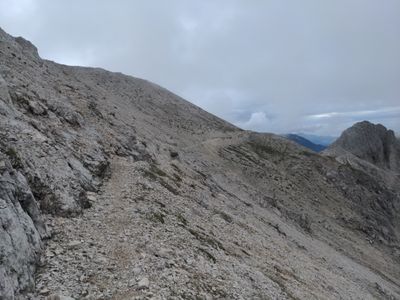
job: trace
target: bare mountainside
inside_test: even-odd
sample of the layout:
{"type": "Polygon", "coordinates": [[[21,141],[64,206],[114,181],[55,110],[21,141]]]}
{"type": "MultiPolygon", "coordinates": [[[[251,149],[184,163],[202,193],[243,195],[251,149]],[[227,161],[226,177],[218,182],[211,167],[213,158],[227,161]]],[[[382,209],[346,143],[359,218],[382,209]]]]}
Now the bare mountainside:
{"type": "Polygon", "coordinates": [[[204,111],[162,88],[147,81],[99,69],[64,66],[40,58],[35,47],[23,38],[14,38],[0,31],[0,278],[0,299],[140,299],[400,299],[400,270],[399,177],[396,173],[372,164],[354,155],[344,160],[333,152],[320,155],[276,135],[244,131],[204,111]],[[360,160],[374,167],[364,168],[360,160]]]}
{"type": "Polygon", "coordinates": [[[362,160],[375,165],[381,169],[400,174],[400,141],[395,136],[394,132],[385,128],[383,125],[379,124],[376,125],[366,121],[358,123],[344,131],[339,139],[332,144],[326,152],[331,154],[336,157],[340,156],[344,157],[353,155],[362,160]]]}

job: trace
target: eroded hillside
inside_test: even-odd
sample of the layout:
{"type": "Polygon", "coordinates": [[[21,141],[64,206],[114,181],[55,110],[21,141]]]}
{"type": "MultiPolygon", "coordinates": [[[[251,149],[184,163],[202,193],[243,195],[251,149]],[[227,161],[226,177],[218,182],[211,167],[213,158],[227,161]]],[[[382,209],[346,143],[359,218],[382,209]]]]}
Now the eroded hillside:
{"type": "Polygon", "coordinates": [[[400,272],[399,177],[393,172],[376,173],[332,156],[321,156],[278,136],[243,131],[189,103],[164,89],[147,81],[98,69],[63,66],[40,58],[35,47],[27,41],[0,32],[0,173],[1,222],[0,259],[0,296],[6,299],[21,298],[56,299],[50,295],[70,296],[78,299],[226,299],[400,299],[400,272]]]}

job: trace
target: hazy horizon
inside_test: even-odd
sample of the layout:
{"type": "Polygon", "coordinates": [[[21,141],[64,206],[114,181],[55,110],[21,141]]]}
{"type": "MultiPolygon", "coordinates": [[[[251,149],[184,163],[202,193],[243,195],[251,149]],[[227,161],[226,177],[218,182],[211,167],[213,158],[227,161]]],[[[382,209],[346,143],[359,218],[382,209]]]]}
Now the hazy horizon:
{"type": "Polygon", "coordinates": [[[0,27],[8,33],[28,39],[37,47],[41,57],[65,64],[98,67],[150,80],[168,89],[208,111],[242,128],[263,132],[286,133],[302,133],[335,136],[355,122],[367,120],[400,132],[400,1],[388,0],[383,3],[371,0],[336,1],[331,3],[308,0],[286,3],[279,1],[268,1],[249,3],[245,1],[171,1],[167,3],[152,1],[76,1],[60,2],[41,0],[28,0],[18,1],[0,0],[0,27]]]}

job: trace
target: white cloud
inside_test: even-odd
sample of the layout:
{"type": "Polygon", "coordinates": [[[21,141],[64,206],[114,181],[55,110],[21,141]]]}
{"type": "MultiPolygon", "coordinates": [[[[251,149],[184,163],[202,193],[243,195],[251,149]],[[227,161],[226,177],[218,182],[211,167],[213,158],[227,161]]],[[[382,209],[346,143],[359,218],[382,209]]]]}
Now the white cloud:
{"type": "Polygon", "coordinates": [[[1,1],[0,2],[0,14],[4,17],[19,17],[31,14],[34,11],[35,7],[35,1],[33,0],[21,0],[17,1],[13,0],[3,0],[1,1]]]}
{"type": "Polygon", "coordinates": [[[361,118],[378,117],[391,116],[396,115],[400,117],[400,107],[386,107],[384,108],[383,108],[372,110],[350,111],[346,112],[330,112],[318,114],[309,115],[308,118],[311,119],[319,119],[336,118],[340,117],[361,118]]]}
{"type": "Polygon", "coordinates": [[[249,2],[244,0],[199,1],[175,0],[166,1],[94,0],[79,1],[25,0],[0,0],[0,27],[14,35],[22,35],[34,43],[43,57],[64,63],[97,66],[151,80],[173,91],[204,108],[230,121],[256,130],[279,132],[297,131],[301,128],[312,128],[317,133],[333,134],[343,125],[363,117],[400,130],[396,110],[384,112],[381,108],[394,109],[399,106],[400,92],[400,0],[385,0],[385,5],[375,0],[342,0],[332,1],[308,0],[287,2],[278,0],[249,2]],[[265,112],[265,121],[260,113],[265,112]]]}
{"type": "Polygon", "coordinates": [[[261,131],[268,131],[268,128],[271,123],[267,116],[264,112],[254,112],[246,122],[238,122],[236,125],[243,128],[248,130],[261,131]]]}

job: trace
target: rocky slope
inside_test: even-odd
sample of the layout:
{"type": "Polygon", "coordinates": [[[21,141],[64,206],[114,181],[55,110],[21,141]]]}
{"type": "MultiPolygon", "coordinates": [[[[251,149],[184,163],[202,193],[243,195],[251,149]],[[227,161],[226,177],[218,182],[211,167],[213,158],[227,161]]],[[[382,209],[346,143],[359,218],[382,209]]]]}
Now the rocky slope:
{"type": "Polygon", "coordinates": [[[386,128],[380,124],[373,124],[367,121],[356,123],[356,124],[344,131],[340,137],[330,146],[328,152],[338,156],[348,153],[355,156],[360,159],[375,165],[380,168],[388,170],[396,173],[400,173],[400,141],[395,136],[394,132],[386,128]]]}
{"type": "Polygon", "coordinates": [[[0,239],[1,277],[0,299],[58,299],[60,295],[83,299],[393,299],[400,298],[400,269],[399,178],[388,172],[381,176],[356,167],[334,155],[321,156],[278,136],[244,131],[204,111],[162,88],[147,81],[98,69],[63,66],[40,58],[35,47],[23,38],[13,38],[0,30],[0,175],[0,222],[0,234],[8,239],[0,239]]]}
{"type": "Polygon", "coordinates": [[[0,153],[0,221],[1,225],[0,236],[0,244],[1,248],[0,257],[0,292],[3,299],[12,298],[14,289],[22,291],[29,290],[34,283],[33,273],[35,264],[38,260],[42,244],[41,239],[45,238],[47,234],[46,228],[36,202],[28,185],[25,177],[11,166],[9,159],[2,153],[0,153]]]}

